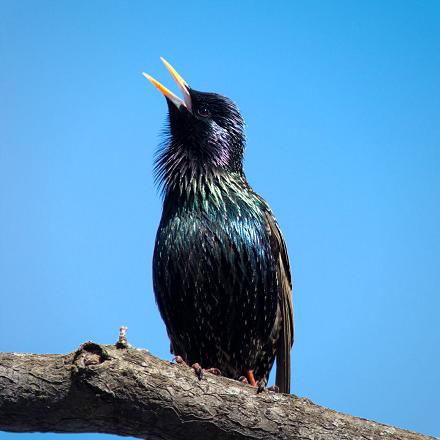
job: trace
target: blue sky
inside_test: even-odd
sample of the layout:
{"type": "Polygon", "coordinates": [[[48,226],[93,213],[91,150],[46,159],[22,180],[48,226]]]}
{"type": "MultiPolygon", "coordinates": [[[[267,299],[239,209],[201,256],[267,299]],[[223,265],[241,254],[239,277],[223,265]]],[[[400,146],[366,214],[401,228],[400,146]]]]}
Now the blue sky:
{"type": "MultiPolygon", "coordinates": [[[[68,353],[87,340],[113,344],[120,325],[127,324],[131,343],[169,360],[167,337],[154,301],[151,279],[151,257],[162,204],[153,183],[152,162],[166,115],[166,105],[160,94],[140,74],[144,70],[174,89],[173,82],[158,58],[162,55],[172,63],[193,88],[226,94],[238,103],[247,122],[246,173],[251,184],[271,205],[285,234],[293,266],[296,341],[293,352],[293,392],[333,409],[440,437],[439,321],[440,255],[440,80],[440,3],[436,1],[327,1],[258,2],[26,1],[0,0],[0,299],[0,351],[68,353]]],[[[60,435],[23,435],[0,433],[0,439],[59,439],[60,435]]],[[[106,435],[83,434],[76,439],[102,439],[106,435]]]]}

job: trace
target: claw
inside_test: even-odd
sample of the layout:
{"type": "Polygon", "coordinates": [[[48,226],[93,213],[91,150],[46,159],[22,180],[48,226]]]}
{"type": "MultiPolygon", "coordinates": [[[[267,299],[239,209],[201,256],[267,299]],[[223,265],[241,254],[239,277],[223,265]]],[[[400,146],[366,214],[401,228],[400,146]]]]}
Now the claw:
{"type": "Polygon", "coordinates": [[[249,384],[249,383],[246,377],[244,376],[240,376],[238,379],[239,383],[240,381],[241,383],[246,385],[249,384]]]}
{"type": "Polygon", "coordinates": [[[258,380],[257,387],[257,394],[258,394],[265,390],[267,388],[265,388],[267,384],[267,379],[264,378],[259,381],[258,380]]]}
{"type": "Polygon", "coordinates": [[[202,380],[204,375],[204,371],[202,367],[201,367],[199,363],[195,363],[191,365],[191,368],[194,369],[195,373],[199,380],[202,380]]]}
{"type": "Polygon", "coordinates": [[[269,387],[266,388],[267,382],[267,378],[264,378],[258,382],[257,394],[262,393],[260,392],[267,391],[277,393],[279,392],[279,388],[277,385],[273,385],[269,387]]]}
{"type": "Polygon", "coordinates": [[[271,386],[266,388],[266,390],[271,392],[278,393],[280,392],[278,391],[280,391],[278,386],[277,385],[273,385],[271,386]]]}
{"type": "Polygon", "coordinates": [[[186,364],[186,363],[183,358],[179,355],[175,355],[177,356],[173,357],[172,362],[174,362],[178,364],[186,364]]]}
{"type": "MultiPolygon", "coordinates": [[[[195,372],[199,380],[202,380],[204,376],[204,373],[207,372],[215,375],[220,376],[222,375],[221,371],[217,368],[213,368],[203,369],[199,363],[195,363],[191,365],[191,367],[195,372]]],[[[187,364],[181,355],[175,355],[172,360],[171,363],[175,362],[177,364],[182,364],[186,366],[187,366],[187,364]]]]}
{"type": "Polygon", "coordinates": [[[203,370],[206,372],[208,372],[217,376],[221,376],[222,375],[221,371],[217,368],[210,368],[203,370]]]}

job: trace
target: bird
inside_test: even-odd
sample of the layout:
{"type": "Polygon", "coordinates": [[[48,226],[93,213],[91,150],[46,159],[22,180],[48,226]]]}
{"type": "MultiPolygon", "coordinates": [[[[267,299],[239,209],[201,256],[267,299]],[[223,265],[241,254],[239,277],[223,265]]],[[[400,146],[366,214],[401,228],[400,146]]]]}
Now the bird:
{"type": "Polygon", "coordinates": [[[163,210],[156,237],[153,258],[153,285],[156,302],[169,337],[171,352],[185,363],[203,370],[220,372],[224,376],[254,385],[261,392],[265,387],[276,357],[277,366],[275,388],[283,393],[290,393],[291,361],[290,354],[294,338],[294,326],[291,273],[286,244],[277,221],[265,200],[253,190],[246,178],[243,168],[245,142],[244,121],[236,104],[230,99],[222,95],[194,90],[162,56],[162,61],[183,94],[182,100],[150,75],[142,73],[166,98],[168,114],[164,140],[155,157],[155,177],[163,198],[163,210]]]}

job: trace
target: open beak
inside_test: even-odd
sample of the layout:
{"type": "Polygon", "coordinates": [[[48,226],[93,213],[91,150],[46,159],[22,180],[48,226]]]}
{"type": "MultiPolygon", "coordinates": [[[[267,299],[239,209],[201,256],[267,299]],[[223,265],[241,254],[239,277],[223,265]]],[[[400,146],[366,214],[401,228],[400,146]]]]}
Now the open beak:
{"type": "Polygon", "coordinates": [[[189,91],[189,87],[185,80],[181,77],[178,73],[165,59],[161,57],[161,60],[172,76],[183,95],[183,100],[177,96],[159,82],[149,75],[143,72],[143,74],[148,80],[152,82],[154,86],[178,108],[182,106],[186,107],[190,112],[192,111],[191,104],[191,97],[189,91]]]}

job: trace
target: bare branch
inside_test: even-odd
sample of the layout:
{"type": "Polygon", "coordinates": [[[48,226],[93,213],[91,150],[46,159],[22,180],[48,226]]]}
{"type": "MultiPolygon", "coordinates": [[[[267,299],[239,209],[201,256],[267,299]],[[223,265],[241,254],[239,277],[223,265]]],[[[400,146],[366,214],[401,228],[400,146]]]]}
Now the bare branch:
{"type": "Polygon", "coordinates": [[[165,440],[201,440],[288,439],[292,440],[325,439],[382,439],[417,440],[433,438],[343,414],[314,404],[307,399],[267,392],[257,395],[254,388],[228,379],[207,374],[201,382],[195,376],[193,371],[184,365],[171,364],[154,357],[146,351],[87,342],[74,353],[63,355],[44,355],[9,353],[0,353],[0,430],[19,432],[96,432],[165,440]]]}

